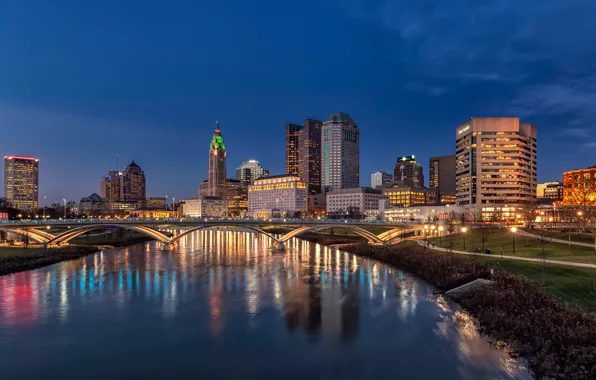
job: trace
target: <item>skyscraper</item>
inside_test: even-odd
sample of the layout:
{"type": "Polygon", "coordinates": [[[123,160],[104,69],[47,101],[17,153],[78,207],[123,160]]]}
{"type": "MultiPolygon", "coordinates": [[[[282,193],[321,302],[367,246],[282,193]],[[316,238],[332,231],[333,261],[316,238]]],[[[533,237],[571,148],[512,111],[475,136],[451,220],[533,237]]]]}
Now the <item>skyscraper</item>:
{"type": "Polygon", "coordinates": [[[122,196],[121,197],[122,189],[122,173],[117,170],[110,170],[107,175],[101,178],[100,183],[100,196],[110,202],[120,201],[122,196]]]}
{"type": "Polygon", "coordinates": [[[298,173],[302,182],[307,183],[307,194],[317,194],[321,193],[321,130],[322,122],[311,119],[306,119],[303,128],[299,130],[298,149],[298,173]]]}
{"type": "Polygon", "coordinates": [[[236,168],[236,180],[239,180],[245,187],[253,183],[257,178],[265,177],[269,175],[269,171],[262,168],[257,160],[246,160],[241,165],[236,168]]]}
{"type": "Polygon", "coordinates": [[[323,124],[322,131],[322,147],[321,152],[322,174],[322,186],[324,191],[327,192],[345,188],[355,188],[360,186],[359,147],[359,128],[349,115],[342,112],[332,114],[323,124]]]}
{"type": "Polygon", "coordinates": [[[10,156],[4,156],[4,195],[12,207],[19,209],[34,209],[38,208],[39,175],[39,159],[30,157],[10,156]]]}
{"type": "Polygon", "coordinates": [[[537,136],[536,127],[530,124],[521,124],[518,118],[473,118],[456,128],[456,184],[457,204],[464,205],[497,204],[521,205],[536,203],[537,171],[537,136]]]}
{"type": "Polygon", "coordinates": [[[226,151],[223,139],[219,127],[219,122],[216,122],[216,128],[210,143],[208,179],[208,183],[207,196],[214,196],[222,198],[220,199],[225,199],[226,189],[226,151]]]}
{"type": "Polygon", "coordinates": [[[295,124],[286,124],[286,174],[298,175],[299,155],[299,136],[300,132],[303,128],[303,126],[295,124]]]}
{"type": "Polygon", "coordinates": [[[371,186],[372,188],[376,188],[381,186],[392,181],[394,177],[390,174],[384,171],[378,171],[376,172],[371,174],[371,186]]]}
{"type": "Polygon", "coordinates": [[[444,201],[448,198],[452,200],[456,192],[456,155],[449,155],[447,156],[443,156],[431,157],[429,161],[429,187],[437,190],[439,203],[448,203],[444,201]]]}
{"type": "Polygon", "coordinates": [[[396,163],[394,170],[394,181],[401,181],[408,186],[419,187],[424,187],[424,179],[422,166],[416,162],[414,154],[411,156],[406,156],[398,157],[396,163]]]}
{"type": "Polygon", "coordinates": [[[133,161],[123,170],[121,177],[121,194],[120,201],[129,201],[144,202],[146,199],[146,178],[144,173],[140,166],[133,161]]]}

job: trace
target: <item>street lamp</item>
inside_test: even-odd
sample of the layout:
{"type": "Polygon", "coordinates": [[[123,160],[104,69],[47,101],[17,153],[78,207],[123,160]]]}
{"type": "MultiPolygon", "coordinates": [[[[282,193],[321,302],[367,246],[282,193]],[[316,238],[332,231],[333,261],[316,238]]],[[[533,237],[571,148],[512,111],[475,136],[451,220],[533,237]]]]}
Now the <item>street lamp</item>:
{"type": "Polygon", "coordinates": [[[65,220],[67,216],[66,211],[66,199],[63,198],[64,206],[64,218],[65,220]]]}
{"type": "Polygon", "coordinates": [[[444,227],[443,226],[439,226],[438,228],[440,240],[440,245],[442,245],[442,232],[444,229],[444,227]]]}
{"type": "Polygon", "coordinates": [[[462,227],[461,230],[463,238],[463,250],[466,251],[466,243],[465,239],[466,237],[467,227],[462,227]]]}
{"type": "Polygon", "coordinates": [[[428,224],[427,226],[426,224],[424,227],[424,238],[426,247],[428,245],[427,236],[429,228],[428,224]]]}
{"type": "MultiPolygon", "coordinates": [[[[46,216],[46,207],[45,203],[47,202],[44,201],[43,211],[43,217],[45,220],[46,216]]],[[[47,196],[44,196],[44,200],[46,199],[47,199],[47,196]]]]}
{"type": "Polygon", "coordinates": [[[513,251],[513,255],[515,255],[515,236],[517,231],[517,227],[512,227],[511,229],[512,235],[513,251]]]}

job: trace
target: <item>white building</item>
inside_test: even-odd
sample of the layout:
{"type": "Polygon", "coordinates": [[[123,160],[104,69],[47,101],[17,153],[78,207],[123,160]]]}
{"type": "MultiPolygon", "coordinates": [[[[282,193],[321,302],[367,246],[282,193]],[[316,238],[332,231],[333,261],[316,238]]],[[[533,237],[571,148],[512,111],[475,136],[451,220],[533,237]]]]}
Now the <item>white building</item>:
{"type": "Polygon", "coordinates": [[[380,190],[365,187],[361,188],[342,189],[327,193],[327,201],[326,205],[327,209],[327,215],[331,217],[335,215],[340,216],[348,216],[351,214],[365,214],[371,211],[376,211],[383,207],[383,201],[387,199],[380,190]]]}
{"type": "Polygon", "coordinates": [[[300,181],[300,177],[296,175],[278,175],[255,180],[254,184],[248,187],[248,200],[249,216],[257,218],[286,217],[293,217],[299,214],[306,215],[307,211],[307,194],[305,182],[300,181]]]}
{"type": "Polygon", "coordinates": [[[182,215],[185,217],[194,217],[198,218],[211,217],[227,217],[227,201],[217,197],[212,197],[206,196],[184,201],[182,209],[182,215]]]}
{"type": "Polygon", "coordinates": [[[246,186],[253,184],[255,180],[262,177],[266,177],[269,175],[269,171],[262,168],[257,160],[246,160],[241,165],[236,168],[236,179],[242,182],[246,186]]]}
{"type": "Polygon", "coordinates": [[[326,122],[323,123],[321,141],[321,168],[322,172],[321,177],[322,186],[325,192],[348,188],[356,188],[360,186],[359,145],[360,141],[359,128],[349,115],[342,112],[331,114],[326,122]]]}
{"type": "Polygon", "coordinates": [[[390,174],[384,171],[378,171],[376,172],[371,174],[371,186],[372,188],[376,188],[381,186],[384,184],[389,183],[393,180],[393,176],[390,174]]]}

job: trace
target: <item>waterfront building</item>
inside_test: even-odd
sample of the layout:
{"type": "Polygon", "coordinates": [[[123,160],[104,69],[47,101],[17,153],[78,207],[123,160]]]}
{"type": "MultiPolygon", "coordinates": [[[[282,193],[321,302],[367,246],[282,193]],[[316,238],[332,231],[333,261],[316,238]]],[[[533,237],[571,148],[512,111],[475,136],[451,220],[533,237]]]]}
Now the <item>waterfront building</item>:
{"type": "Polygon", "coordinates": [[[307,203],[306,184],[300,180],[298,175],[282,175],[272,176],[255,180],[254,184],[248,187],[248,198],[249,216],[257,218],[286,217],[297,217],[306,215],[307,211],[307,203]]]}
{"type": "Polygon", "coordinates": [[[536,203],[537,171],[537,139],[536,126],[520,123],[518,118],[509,118],[473,118],[456,128],[456,192],[458,205],[479,205],[484,204],[527,205],[536,203]]]}
{"type": "Polygon", "coordinates": [[[574,170],[563,173],[563,205],[580,207],[587,206],[596,206],[596,165],[585,169],[574,170]]]}
{"type": "Polygon", "coordinates": [[[135,218],[141,218],[145,219],[148,218],[155,219],[178,218],[179,214],[177,211],[161,209],[143,209],[141,210],[135,210],[130,212],[130,217],[135,218]]]}
{"type": "Polygon", "coordinates": [[[340,189],[327,193],[326,208],[328,217],[355,217],[359,218],[369,211],[377,211],[380,207],[380,202],[386,199],[381,190],[375,189],[368,187],[358,187],[360,188],[340,189]]]}
{"type": "Polygon", "coordinates": [[[94,193],[87,197],[81,198],[78,208],[80,213],[85,215],[92,216],[109,212],[109,209],[107,199],[102,197],[95,193],[94,193]]]}
{"type": "Polygon", "coordinates": [[[4,156],[4,195],[8,202],[14,208],[26,210],[38,209],[39,174],[39,159],[30,157],[12,156],[4,156]]]}
{"type": "Polygon", "coordinates": [[[396,163],[394,170],[394,180],[398,181],[404,181],[404,183],[411,183],[411,186],[416,187],[424,187],[424,180],[423,169],[421,165],[417,162],[414,155],[410,156],[406,156],[398,157],[396,163]]]}
{"type": "Polygon", "coordinates": [[[299,140],[300,130],[304,127],[296,124],[287,123],[286,126],[286,147],[286,174],[299,175],[298,169],[299,161],[298,163],[299,155],[299,140]]]}
{"type": "MultiPolygon", "coordinates": [[[[384,213],[385,221],[389,223],[406,223],[410,222],[435,224],[433,223],[446,224],[449,222],[460,222],[461,220],[472,221],[471,213],[472,208],[464,206],[455,206],[445,205],[441,206],[433,205],[419,205],[417,206],[388,208],[384,213]]],[[[438,230],[433,232],[438,232],[438,230]]]]}
{"type": "Polygon", "coordinates": [[[216,122],[216,127],[210,143],[208,177],[207,196],[213,196],[222,198],[220,199],[225,199],[226,178],[226,150],[219,126],[219,122],[216,122]]]}
{"type": "Polygon", "coordinates": [[[314,119],[305,119],[304,126],[299,132],[298,167],[298,173],[302,181],[307,185],[307,194],[317,194],[321,193],[321,134],[322,122],[314,119]]]}
{"type": "Polygon", "coordinates": [[[387,183],[389,183],[393,180],[393,176],[390,174],[384,171],[378,171],[371,174],[371,187],[373,188],[377,188],[387,183]]]}
{"type": "Polygon", "coordinates": [[[324,217],[326,214],[326,194],[308,194],[307,199],[307,208],[309,217],[324,217]]]}
{"type": "Polygon", "coordinates": [[[118,214],[127,214],[142,207],[143,202],[139,201],[125,201],[123,200],[119,201],[109,202],[109,208],[113,211],[118,214]]]}
{"type": "Polygon", "coordinates": [[[431,157],[429,161],[429,187],[437,190],[438,203],[447,204],[455,203],[456,197],[456,155],[443,156],[431,157]]]}
{"type": "Polygon", "coordinates": [[[227,179],[226,184],[226,197],[228,212],[228,216],[233,217],[244,217],[248,211],[248,192],[247,187],[243,185],[242,181],[233,179],[227,179]]]}
{"type": "Polygon", "coordinates": [[[166,210],[167,208],[167,199],[164,197],[150,197],[146,202],[145,208],[149,210],[166,210]]]}
{"type": "Polygon", "coordinates": [[[349,115],[343,112],[339,112],[331,115],[323,124],[321,141],[322,191],[327,192],[347,188],[356,188],[360,186],[360,174],[359,149],[360,143],[359,128],[349,115]]]}
{"type": "Polygon", "coordinates": [[[146,180],[144,172],[138,164],[137,165],[134,160],[123,170],[121,177],[121,196],[120,200],[125,201],[129,201],[144,202],[146,199],[146,180]]]}
{"type": "Polygon", "coordinates": [[[204,197],[200,197],[196,199],[187,200],[183,202],[182,213],[184,217],[202,218],[209,217],[226,217],[228,212],[227,203],[224,199],[217,197],[206,196],[204,197]]]}
{"type": "Polygon", "coordinates": [[[239,180],[246,187],[254,182],[256,179],[269,176],[269,171],[262,168],[257,160],[246,160],[241,165],[236,168],[236,180],[239,180]]]}
{"type": "Polygon", "coordinates": [[[380,189],[384,196],[388,198],[391,207],[408,207],[414,205],[434,205],[437,201],[437,193],[435,189],[430,189],[411,185],[410,181],[405,182],[399,181],[393,181],[393,182],[382,186],[380,189]]]}
{"type": "Polygon", "coordinates": [[[107,175],[101,178],[100,183],[100,197],[105,198],[108,202],[112,202],[121,200],[122,186],[122,173],[117,170],[110,170],[107,175]]]}

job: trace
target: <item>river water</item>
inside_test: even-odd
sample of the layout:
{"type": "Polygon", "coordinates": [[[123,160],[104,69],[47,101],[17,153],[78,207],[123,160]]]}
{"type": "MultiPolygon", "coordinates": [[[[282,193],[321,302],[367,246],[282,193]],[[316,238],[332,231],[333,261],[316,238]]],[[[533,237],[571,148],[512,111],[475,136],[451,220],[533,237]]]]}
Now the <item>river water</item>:
{"type": "Polygon", "coordinates": [[[83,379],[150,378],[260,379],[264,378],[305,379],[531,379],[530,375],[520,362],[495,349],[479,335],[468,314],[441,296],[433,295],[434,286],[396,268],[331,248],[294,239],[283,254],[271,249],[272,243],[269,238],[242,232],[205,231],[191,234],[174,251],[165,251],[155,242],[106,251],[85,258],[0,278],[0,379],[83,379]]]}

